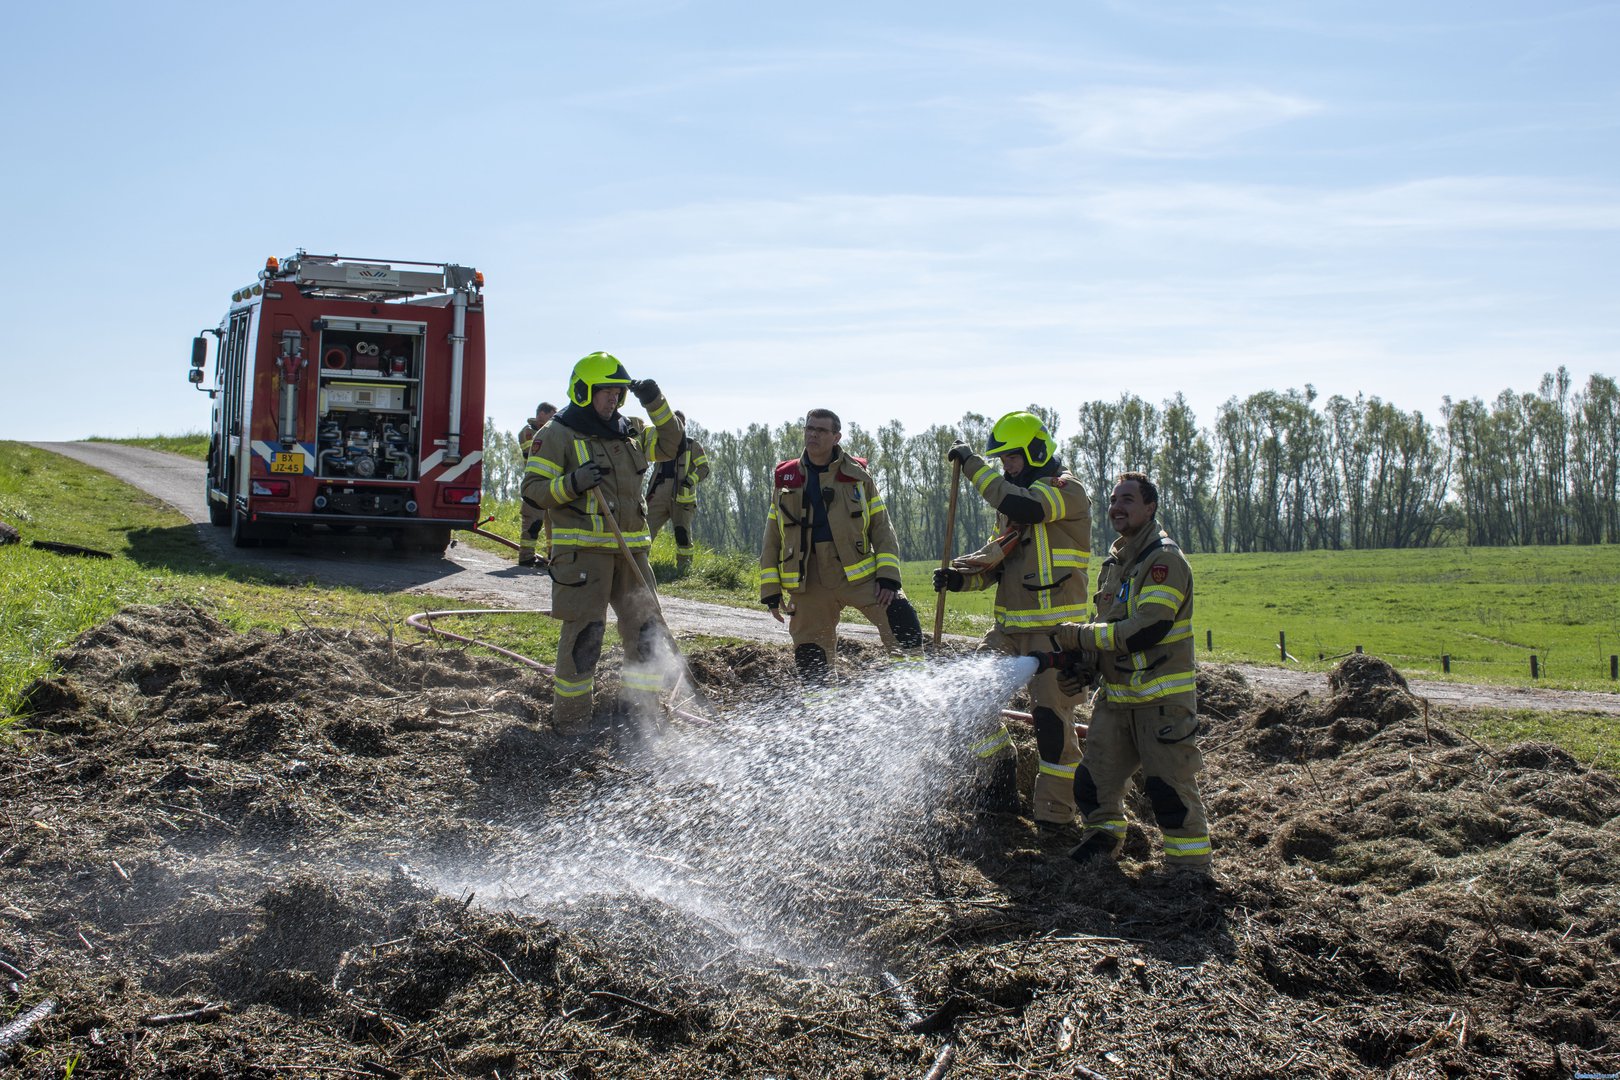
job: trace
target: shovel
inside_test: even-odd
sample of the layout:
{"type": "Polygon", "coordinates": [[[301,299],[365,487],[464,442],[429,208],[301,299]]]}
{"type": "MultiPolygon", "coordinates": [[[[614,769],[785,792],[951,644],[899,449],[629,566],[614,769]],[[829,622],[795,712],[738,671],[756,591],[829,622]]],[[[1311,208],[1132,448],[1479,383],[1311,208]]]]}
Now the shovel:
{"type": "MultiPolygon", "coordinates": [[[[644,573],[640,564],[629,549],[614,515],[605,497],[598,493],[597,501],[601,515],[615,538],[620,553],[630,565],[645,589],[652,597],[658,619],[669,636],[672,648],[674,648],[674,639],[663,617],[656,589],[648,573],[644,573]]],[[[679,673],[691,695],[685,704],[694,701],[707,704],[684,656],[675,647],[675,655],[679,662],[679,673]]]]}
{"type": "MultiPolygon", "coordinates": [[[[960,461],[953,460],[950,487],[950,491],[940,566],[942,570],[949,568],[962,467],[960,461]]],[[[934,625],[933,642],[936,647],[941,643],[946,605],[946,597],[948,590],[941,590],[937,593],[934,625]]]]}

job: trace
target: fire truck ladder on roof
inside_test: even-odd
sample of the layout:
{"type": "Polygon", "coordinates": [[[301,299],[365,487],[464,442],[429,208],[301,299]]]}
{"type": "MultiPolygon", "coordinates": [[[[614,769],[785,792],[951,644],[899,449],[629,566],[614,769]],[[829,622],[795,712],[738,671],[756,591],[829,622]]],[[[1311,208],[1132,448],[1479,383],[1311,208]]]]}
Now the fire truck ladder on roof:
{"type": "Polygon", "coordinates": [[[300,250],[276,269],[267,268],[261,275],[267,284],[273,281],[294,285],[306,296],[346,297],[369,300],[412,297],[452,291],[471,291],[476,288],[476,276],[473,268],[450,264],[390,259],[363,259],[334,255],[311,255],[300,250]],[[401,269],[404,267],[424,267],[432,269],[401,269]]]}

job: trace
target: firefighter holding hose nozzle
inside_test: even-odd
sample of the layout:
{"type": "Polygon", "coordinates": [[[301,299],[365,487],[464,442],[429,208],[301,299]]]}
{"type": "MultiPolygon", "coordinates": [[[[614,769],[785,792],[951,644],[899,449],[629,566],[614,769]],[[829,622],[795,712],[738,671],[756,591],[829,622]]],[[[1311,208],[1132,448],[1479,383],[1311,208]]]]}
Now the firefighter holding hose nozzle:
{"type": "MultiPolygon", "coordinates": [[[[979,650],[1015,655],[1054,649],[1053,631],[1061,624],[1085,617],[1090,534],[1090,501],[1081,483],[1054,454],[1055,442],[1038,416],[1021,410],[1001,417],[993,426],[985,453],[1000,460],[1000,474],[966,443],[955,444],[947,455],[997,513],[997,534],[985,547],[934,571],[935,591],[966,591],[995,587],[995,625],[982,642],[979,650]]],[[[1039,764],[1032,795],[1032,816],[1041,830],[1055,839],[1071,838],[1076,814],[1073,779],[1081,754],[1072,719],[1079,694],[1063,687],[1056,668],[1040,672],[1030,683],[1039,764]]],[[[986,807],[1013,813],[1019,809],[1016,753],[1005,725],[972,748],[990,773],[985,791],[986,807]]]]}
{"type": "Polygon", "coordinates": [[[591,717],[595,672],[601,653],[607,607],[614,608],[626,657],[621,686],[621,702],[633,712],[653,713],[666,679],[654,659],[666,635],[655,597],[645,583],[653,580],[647,559],[650,542],[642,493],[649,454],[628,419],[617,410],[632,391],[646,410],[656,436],[650,442],[658,458],[673,457],[683,439],[682,425],[654,380],[634,381],[616,357],[601,351],[583,357],[573,369],[568,388],[569,404],[539,431],[527,464],[521,495],[547,512],[552,526],[552,615],[563,622],[554,677],[553,724],[560,730],[579,727],[591,717]],[[616,524],[634,564],[624,557],[612,525],[616,524]]]}
{"type": "MultiPolygon", "coordinates": [[[[1095,601],[1098,621],[1057,626],[1058,668],[1070,664],[1075,656],[1097,667],[1103,683],[1094,700],[1084,759],[1075,774],[1074,795],[1084,820],[1080,842],[1068,855],[1079,864],[1117,857],[1124,844],[1127,827],[1123,798],[1138,767],[1162,835],[1167,868],[1206,877],[1211,873],[1212,849],[1207,820],[1196,777],[1203,764],[1197,743],[1196,684],[1192,622],[1193,585],[1190,566],[1176,543],[1156,524],[1158,489],[1144,473],[1122,473],[1111,494],[1108,517],[1119,535],[1101,569],[1095,601]]],[[[1051,655],[1036,660],[1053,666],[1051,655]]]]}

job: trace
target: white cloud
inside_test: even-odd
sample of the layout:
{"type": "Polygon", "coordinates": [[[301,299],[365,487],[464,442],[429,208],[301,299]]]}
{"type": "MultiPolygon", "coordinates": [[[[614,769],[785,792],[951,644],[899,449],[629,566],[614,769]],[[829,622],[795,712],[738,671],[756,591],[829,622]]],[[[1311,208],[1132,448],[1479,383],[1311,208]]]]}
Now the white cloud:
{"type": "Polygon", "coordinates": [[[1239,136],[1287,122],[1320,111],[1321,105],[1308,99],[1256,89],[1220,90],[1184,90],[1142,87],[1111,87],[1070,94],[1043,93],[1025,97],[1023,102],[1058,135],[1058,150],[1129,156],[1164,157],[1200,156],[1212,153],[1239,136]]]}

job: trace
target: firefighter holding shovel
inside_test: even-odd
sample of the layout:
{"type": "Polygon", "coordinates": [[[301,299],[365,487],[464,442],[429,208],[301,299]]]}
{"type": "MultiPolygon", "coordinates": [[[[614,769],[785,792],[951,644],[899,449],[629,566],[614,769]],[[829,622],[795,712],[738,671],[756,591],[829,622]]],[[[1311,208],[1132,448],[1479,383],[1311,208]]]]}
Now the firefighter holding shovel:
{"type": "MultiPolygon", "coordinates": [[[[947,456],[997,514],[996,536],[983,548],[934,571],[934,588],[941,592],[996,588],[994,624],[979,649],[1014,655],[1053,650],[1057,625],[1085,618],[1090,537],[1090,501],[1082,485],[1055,455],[1053,438],[1036,415],[1021,411],[1005,415],[994,424],[985,452],[1000,461],[1000,472],[965,443],[956,443],[947,456]]],[[[1073,784],[1080,751],[1073,724],[1073,709],[1081,698],[1065,690],[1056,668],[1042,672],[1030,684],[1039,763],[1034,785],[1032,815],[1038,826],[1060,839],[1071,830],[1076,814],[1073,784]]],[[[1004,726],[972,748],[991,773],[985,795],[991,809],[1015,811],[1019,808],[1016,756],[1009,733],[1004,726]]]]}
{"type": "Polygon", "coordinates": [[[576,363],[568,387],[568,404],[536,437],[522,484],[522,496],[547,511],[552,529],[552,614],[562,622],[554,680],[553,724],[560,730],[579,729],[592,715],[595,671],[601,654],[607,608],[613,607],[626,654],[620,702],[633,712],[653,715],[668,676],[658,654],[668,640],[655,595],[646,584],[653,580],[647,554],[651,543],[642,493],[649,452],[620,408],[628,392],[634,392],[648,414],[655,436],[649,443],[656,458],[672,458],[678,450],[684,434],[681,423],[653,380],[634,381],[616,357],[596,351],[576,363]]]}

